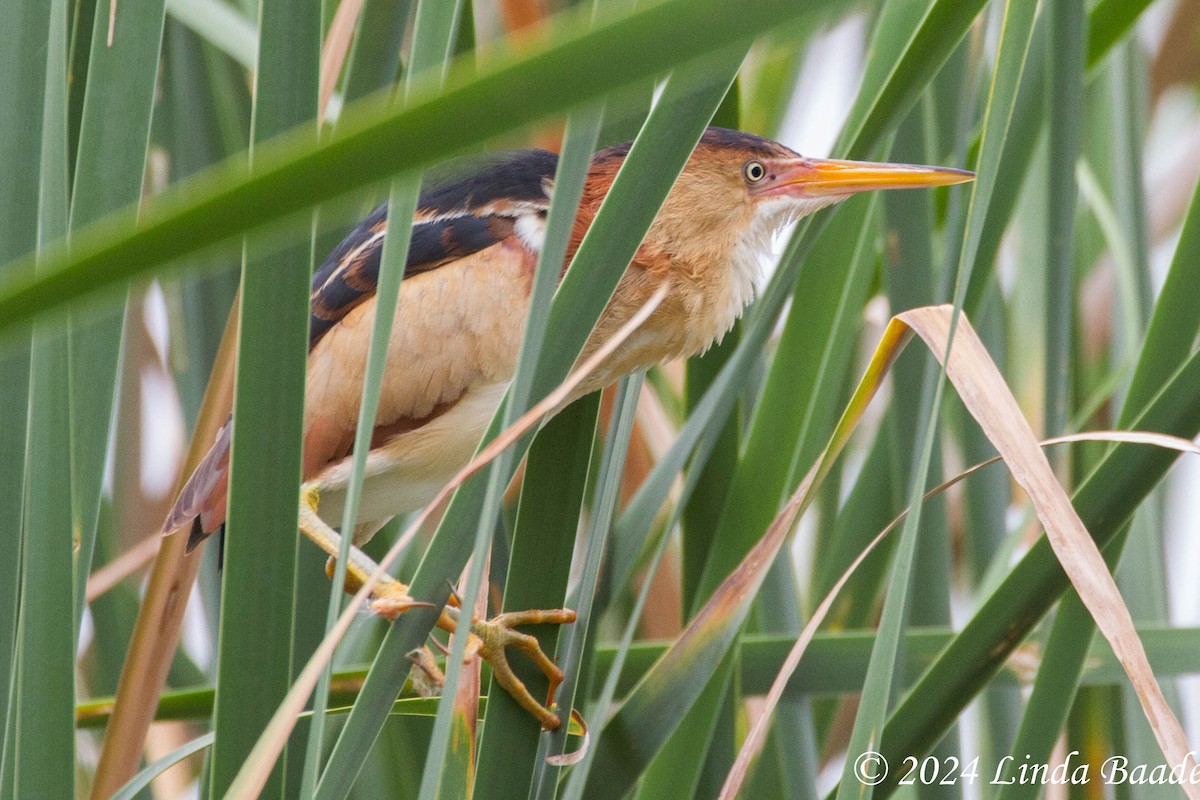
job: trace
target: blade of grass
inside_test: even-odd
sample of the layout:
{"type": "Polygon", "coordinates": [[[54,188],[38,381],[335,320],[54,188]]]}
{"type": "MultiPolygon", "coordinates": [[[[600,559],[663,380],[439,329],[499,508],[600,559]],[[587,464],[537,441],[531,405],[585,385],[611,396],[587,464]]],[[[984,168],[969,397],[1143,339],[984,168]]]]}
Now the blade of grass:
{"type": "MultiPolygon", "coordinates": [[[[948,296],[952,272],[949,264],[939,271],[933,248],[936,226],[933,194],[922,192],[904,201],[896,192],[883,196],[888,224],[884,279],[893,312],[929,304],[948,296]]],[[[940,481],[943,474],[941,453],[936,443],[943,414],[910,416],[905,409],[923,409],[927,387],[939,380],[935,364],[905,356],[900,356],[893,370],[893,462],[898,476],[913,476],[896,482],[896,495],[903,497],[905,488],[914,493],[929,481],[940,481]],[[928,433],[922,426],[927,424],[936,431],[928,433]]],[[[908,619],[912,626],[948,626],[951,620],[952,548],[945,501],[940,496],[917,507],[921,527],[915,546],[910,582],[922,590],[910,593],[908,619]]],[[[913,163],[938,159],[931,122],[935,84],[900,128],[891,150],[890,160],[913,163]]],[[[933,755],[947,762],[961,761],[956,735],[952,733],[935,750],[933,755]]],[[[961,789],[954,786],[921,786],[917,792],[924,799],[962,797],[961,789]]],[[[953,192],[949,216],[959,222],[962,218],[962,192],[953,192]]],[[[947,242],[961,241],[961,226],[947,225],[947,242]]],[[[903,661],[902,641],[897,641],[897,656],[903,661]]],[[[897,546],[903,552],[904,537],[897,546]]],[[[893,674],[903,667],[893,666],[893,674]]]]}
{"type": "Polygon", "coordinates": [[[68,11],[68,42],[67,71],[71,77],[67,92],[68,186],[72,185],[75,175],[74,171],[77,161],[82,116],[87,84],[95,14],[95,4],[77,4],[68,11]]]}
{"type": "MultiPolygon", "coordinates": [[[[4,142],[4,157],[0,159],[0,263],[6,263],[36,248],[38,237],[38,205],[29,200],[38,196],[46,62],[45,46],[48,35],[50,4],[5,4],[7,23],[0,27],[0,105],[13,112],[0,115],[0,142],[4,142]]],[[[25,466],[29,403],[30,339],[28,332],[14,338],[12,349],[0,357],[0,407],[10,410],[0,418],[0,452],[5,454],[0,470],[0,479],[9,490],[0,493],[0,547],[8,556],[0,561],[0,723],[4,731],[0,738],[0,794],[16,791],[7,781],[11,776],[15,729],[10,699],[17,662],[17,624],[21,583],[25,466]]],[[[7,270],[0,267],[0,280],[7,279],[7,270]]]]}
{"type": "MultiPolygon", "coordinates": [[[[1046,277],[1045,402],[1043,427],[1048,436],[1063,432],[1070,410],[1071,347],[1074,319],[1074,223],[1076,208],[1075,164],[1080,152],[1086,14],[1082,0],[1054,0],[1047,7],[1050,43],[1046,70],[1050,78],[1047,96],[1047,137],[1049,153],[1046,277]]],[[[1058,463],[1060,474],[1066,474],[1064,464],[1058,463]]]]}
{"type": "MultiPolygon", "coordinates": [[[[565,596],[592,444],[598,407],[593,404],[590,412],[581,407],[573,424],[579,427],[580,438],[587,429],[587,438],[572,445],[560,439],[566,432],[557,433],[542,446],[549,450],[556,439],[566,451],[557,456],[575,467],[541,479],[553,486],[542,486],[533,470],[533,452],[528,463],[502,610],[555,607],[565,596]],[[537,564],[538,581],[521,580],[531,564],[537,564]],[[545,496],[558,498],[552,505],[544,502],[545,496]]],[[[562,152],[556,169],[554,198],[547,218],[547,230],[537,269],[536,299],[539,305],[546,302],[554,290],[553,275],[541,265],[561,265],[603,119],[603,109],[598,105],[573,111],[566,124],[562,152]]],[[[478,781],[499,796],[528,797],[538,766],[534,763],[541,733],[528,724],[528,715],[506,692],[488,690],[493,715],[485,727],[480,749],[478,781]]],[[[544,680],[534,669],[525,668],[521,678],[540,688],[544,680]]],[[[558,631],[544,633],[542,643],[548,653],[557,642],[558,631]]],[[[551,458],[547,452],[538,459],[551,458]]],[[[536,439],[532,450],[539,449],[536,439]]]]}
{"type": "Polygon", "coordinates": [[[210,732],[199,737],[179,747],[145,767],[117,792],[112,795],[110,800],[134,800],[159,776],[168,769],[186,758],[211,746],[214,740],[214,734],[210,732]]]}
{"type": "MultiPolygon", "coordinates": [[[[1111,100],[1116,122],[1111,156],[1114,204],[1130,255],[1132,278],[1136,290],[1126,299],[1140,323],[1136,334],[1144,333],[1144,323],[1153,313],[1154,294],[1151,279],[1149,218],[1146,206],[1145,173],[1143,158],[1150,105],[1147,86],[1149,67],[1136,44],[1128,42],[1119,47],[1111,62],[1111,100]]],[[[1090,24],[1100,24],[1093,17],[1090,24]]],[[[1110,240],[1110,248],[1117,249],[1110,240]]]]}
{"type": "MultiPolygon", "coordinates": [[[[828,593],[840,575],[869,542],[872,533],[886,525],[902,502],[898,495],[895,473],[898,467],[892,456],[894,415],[886,415],[883,420],[853,487],[838,511],[828,535],[819,537],[815,545],[815,566],[809,589],[810,597],[823,597],[828,593]]],[[[850,588],[842,593],[844,599],[834,610],[830,625],[843,628],[858,628],[875,624],[879,606],[879,594],[888,561],[883,557],[890,549],[886,543],[877,558],[869,560],[851,576],[850,588]]]]}
{"type": "MultiPolygon", "coordinates": [[[[1041,132],[1045,107],[1045,54],[1048,24],[1041,24],[1035,38],[1033,49],[1014,117],[1014,122],[1003,152],[995,202],[991,207],[980,246],[979,263],[984,268],[976,273],[964,308],[973,313],[983,295],[984,286],[994,277],[994,264],[1002,236],[1011,218],[1041,132]]],[[[1112,48],[1131,28],[1149,4],[1148,0],[1101,0],[1089,11],[1086,68],[1092,74],[1112,48]]]]}
{"type": "MultiPolygon", "coordinates": [[[[127,4],[117,18],[113,46],[106,46],[109,23],[101,14],[93,30],[71,199],[70,226],[76,230],[110,212],[138,202],[142,191],[163,25],[163,0],[139,0],[127,4]]],[[[75,598],[77,621],[82,616],[86,583],[91,566],[117,380],[125,313],[123,308],[96,318],[72,315],[70,322],[71,440],[73,525],[80,541],[76,557],[75,598]]]]}
{"type": "Polygon", "coordinates": [[[917,414],[918,426],[913,439],[915,446],[912,454],[910,490],[912,500],[894,556],[887,583],[884,606],[847,748],[847,755],[837,793],[838,800],[857,796],[871,798],[874,789],[860,778],[858,754],[874,751],[886,717],[899,663],[903,661],[902,634],[908,623],[914,561],[916,556],[923,497],[937,431],[935,425],[945,382],[939,379],[925,381],[920,393],[920,409],[917,414]]]}
{"type": "Polygon", "coordinates": [[[733,679],[735,658],[731,650],[718,666],[712,679],[703,685],[693,704],[667,740],[660,745],[641,777],[634,800],[653,800],[676,793],[683,797],[706,797],[712,794],[703,783],[708,762],[715,761],[720,771],[732,762],[732,755],[724,752],[727,742],[720,741],[724,735],[732,733],[733,717],[736,712],[732,695],[737,690],[733,679]]]}
{"type": "Polygon", "coordinates": [[[771,136],[779,131],[798,80],[808,42],[815,28],[808,25],[784,27],[762,38],[751,55],[751,80],[745,80],[740,95],[739,115],[745,130],[771,136]]]}
{"type": "MultiPolygon", "coordinates": [[[[593,450],[600,396],[595,394],[572,404],[548,423],[533,442],[526,464],[519,511],[502,610],[509,611],[532,608],[549,608],[563,601],[593,450]],[[536,564],[537,580],[526,580],[531,564],[536,564]]],[[[488,691],[488,717],[484,722],[476,784],[487,788],[488,798],[529,798],[534,775],[541,767],[536,763],[541,732],[529,724],[528,714],[504,691],[488,691]]],[[[538,697],[544,681],[540,672],[519,662],[512,664],[520,677],[538,697]]],[[[553,627],[538,636],[546,652],[552,652],[560,633],[553,627]]],[[[569,144],[572,134],[569,122],[566,139],[569,144]]],[[[556,192],[562,190],[562,184],[556,183],[556,192]]]]}
{"type": "MultiPolygon", "coordinates": [[[[783,697],[824,696],[850,693],[861,689],[874,639],[874,630],[849,629],[816,633],[804,654],[797,669],[786,685],[783,697]]],[[[1196,671],[1194,654],[1200,643],[1200,628],[1167,626],[1151,623],[1136,627],[1156,675],[1163,678],[1188,676],[1196,671]]],[[[740,675],[745,695],[767,694],[796,640],[795,636],[775,634],[745,634],[740,651],[740,675]]],[[[612,695],[626,693],[669,647],[668,641],[633,641],[632,635],[626,653],[619,644],[602,644],[596,648],[596,669],[608,673],[621,657],[624,659],[612,695]]],[[[914,628],[905,633],[906,662],[902,684],[912,684],[950,641],[955,632],[940,628],[914,628]]],[[[155,716],[156,720],[203,720],[211,715],[214,691],[212,686],[197,686],[164,692],[155,716]]],[[[1107,643],[1097,643],[1088,654],[1081,685],[1106,686],[1126,682],[1124,671],[1107,643]]],[[[81,730],[102,727],[110,718],[114,697],[97,697],[76,704],[76,727],[81,730]]],[[[336,692],[330,713],[347,713],[367,671],[365,667],[335,672],[335,682],[343,687],[336,692]]],[[[434,716],[437,698],[403,697],[394,703],[392,715],[434,716]]],[[[1015,662],[1006,664],[996,677],[1006,687],[1020,687],[1028,673],[1022,664],[1015,662]]],[[[486,717],[487,698],[481,700],[481,714],[486,717]]],[[[985,463],[998,463],[998,456],[985,463]]]]}
{"type": "Polygon", "coordinates": [[[889,131],[916,103],[921,91],[934,77],[943,64],[948,60],[976,17],[986,4],[986,0],[964,0],[960,2],[938,0],[927,7],[918,24],[902,47],[898,48],[893,36],[888,36],[886,43],[877,42],[886,54],[898,53],[898,58],[883,58],[878,61],[879,69],[870,68],[834,150],[853,153],[856,158],[865,157],[881,144],[889,131]]]}
{"type": "MultiPolygon", "coordinates": [[[[184,555],[185,536],[165,539],[155,560],[123,662],[117,693],[120,701],[106,732],[92,787],[95,800],[107,798],[138,770],[155,702],[167,677],[187,606],[175,600],[188,595],[203,561],[200,550],[189,558],[184,555]]],[[[251,103],[240,70],[172,19],[167,21],[164,37],[161,95],[152,136],[169,153],[171,178],[189,175],[246,146],[251,103]]],[[[194,421],[193,439],[181,468],[183,477],[189,474],[226,420],[232,406],[233,355],[236,341],[235,316],[228,313],[237,288],[234,255],[220,253],[193,259],[195,269],[216,274],[198,281],[164,286],[169,306],[177,298],[183,312],[169,333],[175,346],[169,354],[186,419],[194,421]]],[[[217,639],[219,588],[213,557],[206,566],[211,578],[199,584],[209,624],[210,642],[217,639]]]]}
{"type": "MultiPolygon", "coordinates": [[[[1098,177],[1085,160],[1080,160],[1075,171],[1080,203],[1088,207],[1102,233],[1112,260],[1120,297],[1119,312],[1124,334],[1116,337],[1117,345],[1127,351],[1114,353],[1118,364],[1133,364],[1136,358],[1135,347],[1145,328],[1145,316],[1140,306],[1139,276],[1142,268],[1135,264],[1132,246],[1098,177]]],[[[1145,275],[1149,275],[1149,267],[1144,265],[1145,275]]]]}
{"type": "Polygon", "coordinates": [[[1092,8],[1089,15],[1086,63],[1088,70],[1096,67],[1108,53],[1132,28],[1141,15],[1151,4],[1151,0],[1100,0],[1092,8]]]}
{"type": "Polygon", "coordinates": [[[254,23],[235,8],[222,0],[166,0],[166,9],[170,16],[248,70],[254,70],[259,47],[258,31],[254,23]]]}
{"type": "Polygon", "coordinates": [[[335,87],[338,83],[348,59],[349,51],[353,43],[365,0],[344,0],[339,3],[334,11],[322,46],[318,108],[319,118],[323,121],[328,117],[329,103],[335,87]]]}
{"type": "MultiPolygon", "coordinates": [[[[725,505],[729,485],[738,460],[741,426],[739,410],[740,402],[735,400],[733,409],[722,425],[711,454],[694,468],[699,474],[697,488],[686,503],[682,521],[681,555],[682,565],[682,607],[685,618],[698,603],[698,592],[705,564],[711,551],[720,516],[725,505]]],[[[685,376],[684,401],[689,415],[702,401],[703,397],[732,356],[741,340],[741,322],[704,355],[689,359],[685,376]]]]}
{"type": "MultiPolygon", "coordinates": [[[[597,648],[594,654],[594,669],[607,671],[606,676],[595,706],[595,718],[603,718],[609,715],[628,656],[634,647],[633,640],[648,599],[655,574],[670,543],[670,537],[664,534],[657,545],[647,569],[647,577],[638,593],[618,645],[608,650],[606,659],[602,648],[597,648]]],[[[565,800],[581,800],[586,786],[595,752],[595,747],[588,747],[567,777],[564,793],[565,800]]]]}
{"type": "MultiPolygon", "coordinates": [[[[477,735],[481,697],[480,658],[471,657],[461,667],[462,674],[453,701],[446,752],[442,764],[442,771],[437,784],[437,797],[446,800],[469,800],[474,795],[477,735]]],[[[473,565],[469,562],[457,586],[464,603],[476,618],[486,618],[488,607],[488,583],[486,575],[482,579],[473,604],[467,606],[468,595],[464,588],[473,565]]],[[[449,648],[452,653],[456,649],[454,639],[473,635],[465,629],[451,633],[449,648]]],[[[438,713],[448,704],[439,701],[438,713]]]]}
{"type": "MultiPolygon", "coordinates": [[[[989,565],[1005,563],[1001,554],[1012,541],[1008,536],[1005,514],[1012,500],[1011,481],[1006,473],[996,470],[965,485],[968,567],[968,584],[982,588],[987,585],[989,565]]],[[[1019,724],[1022,699],[1017,689],[994,680],[981,695],[981,707],[986,709],[986,727],[981,733],[980,755],[982,763],[995,764],[1007,753],[1019,724]]],[[[1003,311],[997,298],[998,288],[993,284],[993,297],[981,305],[981,313],[973,321],[989,352],[1001,363],[1007,363],[1008,348],[1003,325],[1003,311]]],[[[995,452],[981,431],[967,419],[968,412],[958,404],[955,424],[965,460],[976,463],[995,452]]]]}
{"type": "MultiPolygon", "coordinates": [[[[209,797],[222,797],[291,683],[292,624],[298,539],[294,530],[302,456],[305,367],[309,328],[308,297],[313,255],[310,222],[296,221],[296,244],[268,257],[260,241],[251,236],[245,243],[229,485],[229,508],[225,542],[218,655],[218,691],[214,714],[215,740],[210,761],[209,797]]],[[[256,161],[258,144],[287,129],[316,119],[321,31],[320,2],[297,4],[264,0],[260,7],[259,57],[252,129],[251,165],[256,161]]],[[[287,797],[282,761],[265,787],[263,796],[287,797]]]]}
{"type": "MultiPolygon", "coordinates": [[[[580,578],[568,603],[578,614],[575,624],[561,634],[557,657],[565,676],[557,699],[565,715],[574,708],[585,671],[597,634],[596,630],[590,630],[605,547],[617,503],[644,374],[638,373],[620,381],[596,483],[596,493],[581,554],[580,578]]],[[[534,797],[554,800],[561,768],[545,764],[548,758],[557,758],[566,750],[567,730],[564,726],[546,737],[539,754],[534,797]]]]}
{"type": "Polygon", "coordinates": [[[344,71],[343,102],[350,103],[396,82],[401,67],[401,49],[397,44],[403,41],[412,0],[400,0],[394,3],[367,2],[359,15],[358,24],[347,65],[344,71]]]}
{"type": "MultiPolygon", "coordinates": [[[[724,422],[712,453],[698,469],[697,488],[686,503],[681,520],[680,542],[683,624],[694,603],[705,561],[713,543],[720,515],[725,503],[730,478],[736,465],[740,446],[740,420],[736,411],[724,422]]],[[[731,356],[740,340],[741,321],[705,353],[687,360],[683,396],[685,413],[693,410],[731,356]]],[[[740,87],[747,69],[743,68],[712,120],[714,125],[731,129],[742,129],[739,123],[740,87]]]]}
{"type": "MultiPolygon", "coordinates": [[[[14,687],[15,717],[12,766],[14,797],[74,797],[75,790],[73,712],[66,709],[74,703],[74,605],[72,593],[72,523],[69,503],[60,495],[70,487],[70,420],[67,341],[62,326],[53,320],[43,320],[33,327],[30,383],[26,473],[18,491],[25,491],[21,578],[14,687]]],[[[40,116],[40,175],[37,198],[37,242],[39,250],[50,240],[65,235],[68,223],[67,116],[67,2],[58,0],[24,34],[40,37],[44,79],[41,99],[30,111],[40,116]]]]}
{"type": "MultiPolygon", "coordinates": [[[[107,730],[92,786],[92,800],[103,800],[127,781],[137,771],[154,708],[167,676],[182,625],[185,605],[177,600],[189,593],[200,566],[203,544],[190,555],[186,553],[186,536],[173,536],[164,540],[154,564],[123,665],[117,692],[117,704],[107,730]]],[[[178,491],[184,478],[196,467],[227,418],[232,403],[234,362],[237,337],[237,316],[231,314],[220,343],[190,445],[174,490],[178,491]]]]}

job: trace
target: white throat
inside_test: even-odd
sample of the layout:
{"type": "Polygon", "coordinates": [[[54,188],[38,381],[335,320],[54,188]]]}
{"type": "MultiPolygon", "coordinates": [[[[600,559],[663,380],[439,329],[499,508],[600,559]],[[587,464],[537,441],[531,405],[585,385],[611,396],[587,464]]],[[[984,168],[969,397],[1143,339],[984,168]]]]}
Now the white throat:
{"type": "Polygon", "coordinates": [[[839,197],[806,198],[802,199],[780,197],[763,199],[759,202],[749,227],[734,249],[731,260],[730,289],[728,299],[732,316],[736,317],[754,298],[756,287],[762,276],[765,263],[772,258],[775,238],[784,228],[805,216],[843,199],[839,197]]]}

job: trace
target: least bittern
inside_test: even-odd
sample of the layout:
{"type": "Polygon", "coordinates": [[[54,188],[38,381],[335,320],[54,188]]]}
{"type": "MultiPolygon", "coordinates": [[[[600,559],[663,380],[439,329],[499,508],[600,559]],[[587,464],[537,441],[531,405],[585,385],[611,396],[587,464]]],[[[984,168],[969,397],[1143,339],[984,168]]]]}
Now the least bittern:
{"type": "MultiPolygon", "coordinates": [[[[450,179],[426,181],[414,221],[397,322],[392,332],[354,542],[361,545],[393,516],[422,507],[470,459],[513,374],[554,183],[557,156],[544,150],[497,153],[486,166],[450,179]]],[[[585,347],[585,356],[594,351],[665,282],[668,294],[642,327],[576,389],[576,397],[610,384],[623,375],[668,360],[700,353],[724,335],[751,300],[762,260],[781,226],[856,193],[877,189],[942,186],[971,180],[970,172],[946,168],[805,158],[777,143],[745,132],[708,128],[656,217],[585,347]]],[[[304,426],[303,482],[299,529],[332,556],[338,552],[338,536],[329,525],[341,523],[368,346],[376,305],[375,289],[388,217],[381,205],[352,231],[313,275],[304,426]]],[[[535,700],[507,665],[503,647],[514,646],[528,654],[555,686],[562,675],[533,639],[512,629],[522,623],[573,620],[568,610],[502,616],[473,624],[498,682],[549,729],[559,726],[558,716],[535,700]]],[[[169,532],[191,523],[190,548],[224,523],[231,430],[229,422],[182,491],[163,528],[169,532]]],[[[564,264],[569,263],[629,151],[629,144],[603,150],[593,158],[564,264]]],[[[392,618],[414,605],[403,585],[392,580],[376,591],[374,610],[392,618]]],[[[364,582],[375,566],[355,549],[347,569],[351,582],[364,582]]],[[[441,625],[454,628],[457,613],[444,613],[441,625]]]]}

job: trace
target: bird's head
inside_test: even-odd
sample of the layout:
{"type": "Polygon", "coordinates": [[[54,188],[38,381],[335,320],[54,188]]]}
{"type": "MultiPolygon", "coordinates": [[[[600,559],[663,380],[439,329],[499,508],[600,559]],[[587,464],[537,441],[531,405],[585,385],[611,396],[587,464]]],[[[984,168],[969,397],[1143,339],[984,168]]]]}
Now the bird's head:
{"type": "MultiPolygon", "coordinates": [[[[689,335],[682,352],[698,352],[726,332],[751,298],[764,257],[770,255],[775,235],[789,223],[857,193],[873,190],[945,186],[972,180],[973,172],[949,168],[808,158],[776,142],[753,134],[713,127],[706,130],[654,220],[634,259],[649,279],[643,285],[657,285],[658,279],[669,276],[676,305],[683,311],[689,335]]],[[[588,184],[593,194],[584,205],[588,222],[631,148],[628,143],[601,152],[594,158],[588,184]]]]}
{"type": "Polygon", "coordinates": [[[958,169],[901,164],[862,162],[804,157],[777,142],[751,134],[714,127],[707,129],[672,190],[647,240],[667,246],[675,255],[699,263],[728,262],[728,258],[714,257],[720,252],[731,254],[730,249],[743,249],[764,255],[770,250],[772,236],[789,223],[857,193],[879,189],[927,188],[971,181],[973,173],[958,169]],[[695,259],[685,256],[694,251],[695,259]]]}

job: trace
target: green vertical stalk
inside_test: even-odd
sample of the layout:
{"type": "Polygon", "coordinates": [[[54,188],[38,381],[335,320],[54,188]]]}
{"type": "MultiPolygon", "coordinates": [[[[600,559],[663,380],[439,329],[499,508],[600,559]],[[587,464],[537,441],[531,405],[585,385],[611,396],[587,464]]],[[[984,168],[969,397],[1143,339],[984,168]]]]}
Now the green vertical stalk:
{"type": "MultiPolygon", "coordinates": [[[[598,621],[596,597],[603,557],[620,490],[628,448],[633,429],[644,372],[622,378],[615,398],[612,417],[596,482],[596,493],[581,555],[580,578],[569,604],[578,614],[577,622],[560,636],[561,642],[557,656],[565,675],[559,694],[564,716],[572,709],[583,685],[584,667],[591,662],[589,648],[593,647],[598,633],[592,626],[598,621]]],[[[534,798],[554,799],[558,787],[559,769],[540,769],[539,781],[534,798]]],[[[564,751],[567,739],[567,725],[547,736],[545,751],[552,754],[564,751]]]]}
{"type": "Polygon", "coordinates": [[[352,47],[347,62],[343,84],[343,102],[351,102],[396,82],[400,71],[401,61],[401,49],[398,45],[403,39],[408,22],[411,0],[397,0],[393,2],[378,0],[366,0],[360,13],[352,47]]]}
{"type": "MultiPolygon", "coordinates": [[[[1070,409],[1071,346],[1074,318],[1074,223],[1076,207],[1075,163],[1080,153],[1084,58],[1087,20],[1083,0],[1052,0],[1048,5],[1050,46],[1047,51],[1049,83],[1047,97],[1047,132],[1049,151],[1046,287],[1046,338],[1044,435],[1053,436],[1063,432],[1070,409]]],[[[1061,468],[1063,450],[1051,455],[1052,463],[1061,468]]]]}
{"type": "MultiPolygon", "coordinates": [[[[50,3],[0,2],[5,24],[0,26],[0,105],[11,111],[0,115],[0,205],[0,264],[5,264],[36,249],[39,207],[30,199],[39,196],[40,159],[50,3]]],[[[0,550],[7,556],[0,560],[0,780],[0,795],[13,796],[11,780],[16,739],[14,710],[10,705],[17,660],[17,625],[23,555],[22,540],[30,362],[30,338],[27,330],[10,337],[0,359],[0,407],[8,411],[0,417],[0,480],[9,490],[0,492],[0,550]]],[[[0,265],[0,280],[7,271],[0,265]]]]}
{"type": "MultiPolygon", "coordinates": [[[[713,792],[704,785],[704,776],[723,775],[732,761],[734,698],[714,694],[701,699],[648,769],[639,791],[638,797],[651,798],[661,795],[667,786],[681,790],[686,786],[694,797],[707,797],[713,792]]],[[[685,502],[680,526],[682,623],[686,623],[691,613],[706,561],[715,544],[731,478],[736,467],[740,443],[740,398],[716,435],[711,453],[696,465],[695,487],[685,502]]],[[[740,319],[733,329],[707,353],[689,360],[685,370],[684,403],[686,411],[694,409],[740,342],[740,319]]],[[[713,125],[739,130],[739,81],[735,81],[714,116],[713,125]]]]}
{"type": "MultiPolygon", "coordinates": [[[[694,607],[703,569],[715,539],[731,476],[736,468],[740,444],[740,415],[735,411],[724,423],[713,450],[703,465],[696,466],[699,474],[696,491],[690,497],[683,512],[680,544],[682,565],[681,584],[683,623],[687,621],[694,607]]],[[[740,342],[741,321],[707,352],[687,360],[684,385],[684,405],[689,413],[694,409],[740,342]]],[[[739,130],[740,81],[735,81],[713,119],[713,125],[739,130]]]]}
{"type": "Polygon", "coordinates": [[[1118,48],[1112,57],[1110,86],[1114,111],[1114,139],[1111,157],[1113,172],[1113,194],[1118,218],[1130,244],[1134,266],[1137,296],[1133,298],[1123,298],[1121,302],[1135,304],[1139,319],[1148,320],[1152,314],[1154,297],[1151,285],[1152,270],[1149,262],[1150,240],[1144,183],[1145,175],[1143,159],[1146,120],[1150,112],[1146,85],[1148,68],[1145,57],[1134,42],[1128,42],[1118,48]]]}
{"type": "MultiPolygon", "coordinates": [[[[935,219],[931,193],[922,192],[906,197],[896,192],[883,197],[886,212],[888,252],[895,260],[885,257],[884,279],[893,313],[943,300],[947,290],[939,285],[933,246],[935,219]]],[[[939,369],[915,348],[900,355],[891,371],[893,386],[893,454],[896,495],[902,498],[911,481],[918,478],[924,486],[942,482],[941,456],[937,449],[930,449],[926,475],[921,474],[921,423],[930,424],[936,439],[936,420],[914,419],[909,410],[921,407],[926,386],[939,380],[939,369]]],[[[944,499],[940,497],[922,501],[921,526],[912,573],[912,583],[923,588],[911,597],[910,619],[913,626],[948,626],[950,622],[951,542],[944,499]]],[[[891,160],[919,164],[927,159],[926,144],[932,133],[925,124],[923,108],[917,108],[901,125],[891,152],[891,160]]],[[[916,792],[922,798],[961,796],[961,789],[948,785],[919,785],[916,792]]],[[[958,758],[957,738],[950,734],[933,752],[941,759],[958,758]]]]}
{"type": "MultiPolygon", "coordinates": [[[[555,419],[534,441],[522,489],[522,497],[505,588],[504,611],[551,607],[564,603],[580,510],[583,499],[598,408],[585,406],[572,412],[579,441],[570,448],[555,419]],[[566,452],[557,454],[557,460],[577,465],[552,477],[534,472],[535,452],[541,465],[552,456],[541,451],[555,445],[566,452]],[[538,581],[523,580],[531,564],[537,564],[538,581]],[[557,498],[553,504],[544,502],[549,495],[557,498]],[[583,442],[583,428],[588,428],[588,439],[583,442]]],[[[576,109],[568,118],[555,178],[554,198],[547,219],[547,230],[531,296],[531,313],[544,317],[556,286],[558,270],[566,256],[568,242],[604,116],[603,103],[576,109]]],[[[488,689],[489,710],[483,728],[476,784],[499,797],[527,797],[540,772],[553,770],[535,760],[543,736],[529,722],[528,714],[506,693],[493,686],[488,689]],[[528,757],[523,761],[515,756],[523,752],[528,757]]],[[[540,639],[548,653],[556,643],[558,631],[549,631],[540,639]]],[[[540,673],[531,667],[526,670],[535,687],[544,685],[540,673]]]]}
{"type": "MultiPolygon", "coordinates": [[[[250,237],[244,246],[237,375],[218,665],[218,678],[209,796],[221,797],[291,684],[292,624],[298,539],[296,525],[302,450],[305,369],[309,324],[308,301],[312,261],[311,226],[306,220],[291,227],[298,243],[273,253],[263,241],[250,237]]],[[[298,4],[281,0],[262,0],[259,19],[260,37],[252,138],[256,144],[315,117],[321,36],[321,2],[313,0],[298,4]]],[[[287,797],[282,759],[264,789],[263,797],[287,797]]],[[[250,158],[253,171],[256,147],[252,143],[250,158]]]]}
{"type": "MultiPolygon", "coordinates": [[[[594,445],[600,395],[595,394],[571,405],[543,427],[532,445],[527,460],[503,606],[504,611],[551,607],[562,602],[569,573],[594,445]],[[527,580],[532,564],[538,579],[527,580]]],[[[528,798],[538,771],[556,771],[537,759],[542,732],[529,723],[529,715],[505,691],[488,690],[488,709],[481,736],[476,779],[477,796],[497,799],[528,798]]],[[[545,681],[535,667],[516,660],[511,666],[537,696],[545,681]]],[[[560,632],[552,626],[538,637],[547,652],[552,652],[560,632]]]]}
{"type": "MultiPolygon", "coordinates": [[[[33,326],[26,461],[23,556],[15,685],[14,797],[67,798],[74,797],[74,604],[71,590],[73,545],[70,505],[65,496],[70,490],[70,420],[67,343],[60,320],[43,319],[33,326]]],[[[27,35],[41,34],[44,82],[41,102],[35,105],[41,117],[39,192],[37,196],[37,247],[66,234],[68,202],[67,139],[67,0],[51,2],[43,28],[25,31],[27,35]]]]}
{"type": "MultiPolygon", "coordinates": [[[[130,0],[116,17],[112,31],[113,45],[108,46],[109,15],[98,14],[92,31],[79,31],[78,36],[91,35],[90,59],[83,99],[69,225],[76,230],[112,211],[138,203],[142,192],[164,19],[164,0],[130,0]]],[[[112,417],[124,325],[124,309],[110,309],[70,318],[71,441],[73,522],[80,541],[75,570],[76,619],[82,616],[86,583],[91,566],[112,417]]]]}

